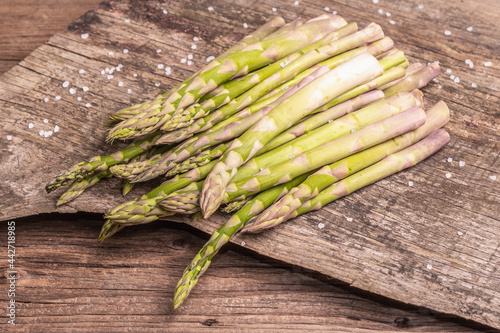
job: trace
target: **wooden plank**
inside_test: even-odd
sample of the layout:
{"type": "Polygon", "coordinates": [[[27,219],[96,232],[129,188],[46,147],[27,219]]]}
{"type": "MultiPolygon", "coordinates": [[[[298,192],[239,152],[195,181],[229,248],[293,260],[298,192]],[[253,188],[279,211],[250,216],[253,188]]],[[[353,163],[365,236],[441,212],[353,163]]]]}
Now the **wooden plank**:
{"type": "MultiPolygon", "coordinates": [[[[412,60],[429,61],[439,60],[445,69],[449,68],[462,80],[457,84],[444,75],[424,91],[429,102],[444,99],[452,109],[451,144],[423,164],[376,184],[318,212],[296,220],[266,234],[243,238],[250,248],[260,253],[334,277],[360,288],[405,302],[409,302],[498,327],[500,278],[496,268],[499,261],[498,181],[493,179],[498,172],[498,84],[499,80],[498,23],[495,16],[496,2],[470,2],[457,6],[453,3],[425,2],[425,10],[419,11],[415,1],[375,6],[358,0],[332,7],[348,19],[363,24],[373,21],[380,22],[385,31],[412,60]],[[376,12],[379,7],[390,12],[395,24],[376,12]],[[463,62],[468,57],[476,66],[472,70],[463,62]],[[321,231],[316,226],[320,220],[327,226],[321,231]],[[482,66],[485,61],[492,61],[493,67],[482,66]],[[451,30],[452,36],[445,36],[443,30],[451,30]],[[472,33],[465,29],[470,25],[474,26],[472,33]],[[406,186],[411,179],[413,187],[406,186]]],[[[220,1],[209,11],[206,4],[183,2],[130,2],[106,2],[97,10],[88,13],[34,52],[0,79],[0,102],[4,119],[0,136],[4,143],[1,147],[2,170],[6,175],[0,189],[3,205],[0,211],[0,219],[5,220],[37,213],[54,212],[55,195],[44,195],[43,186],[59,167],[114,149],[103,144],[104,131],[99,127],[106,115],[123,106],[154,96],[172,86],[201,66],[207,56],[219,52],[244,34],[243,20],[253,29],[274,14],[272,8],[289,20],[297,16],[312,17],[323,12],[327,2],[301,2],[297,7],[281,1],[274,4],[238,2],[232,4],[220,1]],[[121,62],[125,68],[109,80],[99,72],[121,62]],[[62,130],[46,139],[38,135],[39,130],[52,130],[57,124],[62,130]],[[173,67],[173,74],[167,77],[156,66],[160,62],[173,67]],[[74,96],[60,86],[67,79],[78,92],[74,96]],[[193,54],[195,63],[192,67],[179,62],[189,54],[193,54]],[[191,49],[193,35],[201,38],[196,50],[191,49]],[[86,84],[91,91],[84,94],[80,89],[86,84]],[[81,39],[82,33],[89,33],[89,39],[81,39]],[[124,47],[131,51],[123,55],[124,47]],[[125,83],[118,87],[118,79],[125,83]],[[29,130],[29,122],[36,126],[29,130]]],[[[102,212],[121,200],[118,183],[111,181],[88,192],[59,212],[102,212]]],[[[210,220],[191,223],[207,233],[225,220],[226,216],[217,216],[210,220]]],[[[135,195],[145,190],[146,186],[135,190],[135,195]]]]}
{"type": "MultiPolygon", "coordinates": [[[[193,332],[209,330],[213,332],[258,331],[367,332],[385,332],[395,330],[418,332],[469,332],[492,331],[473,323],[461,321],[425,310],[384,300],[375,302],[337,281],[327,280],[323,276],[264,257],[254,259],[231,249],[225,250],[208,273],[202,286],[193,291],[192,301],[176,311],[172,310],[172,298],[177,280],[182,274],[185,265],[203,244],[205,240],[188,231],[176,229],[166,223],[126,229],[120,236],[104,244],[95,243],[95,237],[102,220],[91,216],[68,216],[67,220],[28,218],[16,221],[16,298],[17,310],[16,329],[38,332],[59,331],[84,332],[123,332],[131,330],[173,332],[193,332]]],[[[4,331],[9,327],[5,319],[0,321],[0,330],[4,331]]],[[[7,224],[3,223],[0,228],[2,235],[7,234],[7,224]]],[[[7,293],[0,293],[0,302],[5,305],[7,293]]],[[[6,280],[1,278],[2,290],[7,290],[6,280]]],[[[3,271],[8,270],[5,259],[0,265],[3,271]]]]}

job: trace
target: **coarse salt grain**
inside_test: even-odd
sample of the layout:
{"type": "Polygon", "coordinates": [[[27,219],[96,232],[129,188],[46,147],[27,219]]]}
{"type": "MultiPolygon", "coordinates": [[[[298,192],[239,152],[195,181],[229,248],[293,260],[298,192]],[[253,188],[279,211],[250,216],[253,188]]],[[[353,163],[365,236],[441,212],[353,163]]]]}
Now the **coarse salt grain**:
{"type": "Polygon", "coordinates": [[[188,60],[192,60],[193,59],[193,55],[192,54],[188,54],[187,58],[188,60]]]}
{"type": "Polygon", "coordinates": [[[460,78],[457,76],[454,80],[455,83],[459,83],[460,82],[460,78]]]}
{"type": "Polygon", "coordinates": [[[127,49],[123,49],[123,53],[126,54],[130,51],[127,49]]]}
{"type": "Polygon", "coordinates": [[[92,106],[91,103],[87,103],[84,105],[88,108],[90,108],[92,106]]]}
{"type": "Polygon", "coordinates": [[[444,34],[447,36],[451,35],[451,31],[447,30],[446,31],[445,29],[444,34]]]}
{"type": "Polygon", "coordinates": [[[423,10],[424,9],[424,5],[422,4],[420,4],[416,7],[420,10],[423,10]]]}
{"type": "Polygon", "coordinates": [[[246,245],[245,241],[242,241],[241,244],[241,246],[245,246],[246,245]]]}
{"type": "Polygon", "coordinates": [[[119,87],[121,87],[125,84],[121,81],[119,81],[118,84],[119,87]]]}
{"type": "Polygon", "coordinates": [[[318,226],[319,229],[323,229],[325,226],[325,224],[323,223],[319,223],[318,226]]]}
{"type": "Polygon", "coordinates": [[[459,231],[456,233],[460,236],[463,235],[463,232],[459,231]]]}
{"type": "Polygon", "coordinates": [[[382,9],[378,9],[378,13],[382,15],[384,14],[384,10],[382,9]]]}
{"type": "Polygon", "coordinates": [[[59,127],[58,125],[55,125],[53,130],[55,134],[57,132],[58,132],[60,128],[59,127]]]}
{"type": "Polygon", "coordinates": [[[408,184],[408,186],[412,187],[414,183],[411,181],[409,181],[408,184]]]}
{"type": "Polygon", "coordinates": [[[295,0],[294,5],[298,6],[299,5],[299,1],[296,1],[295,0]]]}
{"type": "Polygon", "coordinates": [[[12,140],[12,136],[11,135],[7,135],[6,138],[9,142],[10,141],[12,140]]]}
{"type": "Polygon", "coordinates": [[[459,161],[459,166],[461,167],[465,166],[466,163],[463,161],[459,161]]]}
{"type": "Polygon", "coordinates": [[[83,85],[82,90],[85,92],[89,91],[89,87],[85,86],[84,87],[83,85]]]}
{"type": "Polygon", "coordinates": [[[391,15],[391,13],[389,12],[387,12],[385,13],[386,17],[390,17],[391,15]]]}
{"type": "Polygon", "coordinates": [[[39,133],[40,136],[44,136],[45,131],[44,130],[40,130],[39,133]]]}
{"type": "Polygon", "coordinates": [[[112,75],[107,75],[107,79],[110,80],[114,78],[114,76],[112,75]]]}
{"type": "Polygon", "coordinates": [[[471,26],[470,26],[466,29],[468,32],[472,32],[473,31],[473,27],[471,26]]]}
{"type": "Polygon", "coordinates": [[[62,87],[66,88],[67,87],[71,84],[70,83],[69,81],[64,81],[62,85],[62,87]]]}
{"type": "Polygon", "coordinates": [[[187,62],[188,67],[189,65],[190,67],[193,63],[193,61],[189,60],[187,62]]]}
{"type": "Polygon", "coordinates": [[[197,49],[197,45],[193,44],[191,45],[191,49],[194,49],[192,50],[197,49]]]}
{"type": "Polygon", "coordinates": [[[158,49],[157,48],[156,53],[160,53],[163,51],[160,49],[158,49]]]}
{"type": "Polygon", "coordinates": [[[84,69],[80,69],[79,72],[80,74],[84,74],[86,71],[84,69]]]}
{"type": "Polygon", "coordinates": [[[326,11],[330,11],[330,8],[329,7],[325,7],[324,10],[326,11]]]}
{"type": "Polygon", "coordinates": [[[128,94],[132,93],[132,89],[127,89],[127,93],[130,93],[128,94]]]}
{"type": "Polygon", "coordinates": [[[468,66],[469,65],[470,68],[473,68],[474,66],[473,62],[469,59],[466,59],[465,62],[468,66]]]}
{"type": "Polygon", "coordinates": [[[332,14],[337,15],[337,11],[333,11],[332,14]]]}
{"type": "Polygon", "coordinates": [[[49,100],[48,96],[47,98],[46,96],[44,99],[44,102],[48,102],[49,100]]]}
{"type": "Polygon", "coordinates": [[[51,130],[50,131],[46,131],[44,134],[44,138],[45,136],[46,138],[52,135],[53,133],[51,130]]]}
{"type": "Polygon", "coordinates": [[[28,126],[29,129],[31,129],[35,126],[34,125],[33,123],[29,123],[28,126]]]}
{"type": "Polygon", "coordinates": [[[452,69],[449,69],[449,67],[446,71],[447,75],[448,74],[452,73],[452,69]]]}
{"type": "Polygon", "coordinates": [[[452,177],[451,173],[446,173],[445,175],[447,179],[448,177],[448,179],[452,177]]]}
{"type": "Polygon", "coordinates": [[[490,61],[486,62],[484,64],[485,67],[489,67],[492,66],[492,62],[490,61]]]}
{"type": "Polygon", "coordinates": [[[475,83],[471,83],[471,87],[473,88],[477,88],[477,84],[475,83]]]}
{"type": "Polygon", "coordinates": [[[81,34],[81,38],[83,39],[87,39],[89,36],[89,34],[87,33],[83,33],[85,34],[81,34]]]}
{"type": "Polygon", "coordinates": [[[392,26],[393,25],[396,23],[394,20],[389,20],[389,22],[392,26]]]}
{"type": "Polygon", "coordinates": [[[209,6],[208,9],[209,11],[213,11],[215,9],[213,7],[209,6]]]}
{"type": "Polygon", "coordinates": [[[44,119],[43,122],[44,123],[48,123],[49,122],[48,119],[44,119]]]}
{"type": "Polygon", "coordinates": [[[216,58],[214,56],[210,56],[206,58],[206,62],[210,62],[214,60],[216,58]]]}
{"type": "Polygon", "coordinates": [[[156,85],[154,86],[158,87],[162,84],[158,82],[154,84],[156,85]]]}
{"type": "Polygon", "coordinates": [[[164,67],[164,65],[162,64],[158,64],[158,66],[156,66],[160,69],[163,69],[164,67]]]}
{"type": "Polygon", "coordinates": [[[427,267],[427,269],[431,270],[433,267],[431,264],[429,264],[425,267],[427,267]]]}
{"type": "Polygon", "coordinates": [[[125,23],[130,23],[130,19],[127,18],[125,19],[124,20],[125,23]]]}
{"type": "Polygon", "coordinates": [[[170,75],[171,73],[171,67],[167,66],[165,69],[165,73],[166,75],[170,75]]]}
{"type": "Polygon", "coordinates": [[[112,51],[111,51],[107,53],[109,54],[107,55],[114,56],[114,52],[112,51]]]}
{"type": "Polygon", "coordinates": [[[277,10],[277,9],[273,7],[272,10],[274,12],[278,11],[277,10]]]}
{"type": "Polygon", "coordinates": [[[101,75],[105,75],[106,74],[105,70],[103,70],[99,73],[101,73],[101,75]]]}
{"type": "Polygon", "coordinates": [[[183,58],[179,61],[182,63],[186,63],[188,61],[184,58],[183,58]]]}
{"type": "Polygon", "coordinates": [[[354,219],[349,217],[345,219],[349,222],[352,222],[353,220],[354,219]]]}
{"type": "Polygon", "coordinates": [[[164,15],[168,14],[168,11],[164,9],[162,12],[164,13],[162,14],[166,14],[164,15]]]}
{"type": "Polygon", "coordinates": [[[72,88],[71,87],[69,91],[71,95],[72,94],[75,94],[76,93],[76,89],[72,88]]]}
{"type": "Polygon", "coordinates": [[[455,79],[455,75],[450,75],[450,79],[453,80],[455,79]]]}
{"type": "Polygon", "coordinates": [[[375,4],[378,4],[379,2],[379,0],[373,0],[371,1],[375,4]]]}
{"type": "Polygon", "coordinates": [[[56,101],[57,100],[60,100],[61,98],[61,96],[55,96],[56,101]]]}
{"type": "Polygon", "coordinates": [[[135,73],[131,74],[134,76],[132,77],[136,77],[139,76],[135,73]]]}
{"type": "Polygon", "coordinates": [[[243,26],[246,30],[248,28],[248,24],[247,23],[243,23],[243,26]]]}
{"type": "Polygon", "coordinates": [[[78,98],[77,96],[77,101],[81,101],[82,99],[83,98],[79,96],[78,98]]]}
{"type": "Polygon", "coordinates": [[[453,160],[450,156],[447,160],[447,162],[451,163],[453,160]]]}
{"type": "Polygon", "coordinates": [[[199,41],[199,38],[195,36],[194,38],[193,36],[193,41],[195,41],[195,42],[199,41]]]}
{"type": "Polygon", "coordinates": [[[496,175],[493,175],[489,177],[491,180],[496,180],[497,179],[496,175]]]}

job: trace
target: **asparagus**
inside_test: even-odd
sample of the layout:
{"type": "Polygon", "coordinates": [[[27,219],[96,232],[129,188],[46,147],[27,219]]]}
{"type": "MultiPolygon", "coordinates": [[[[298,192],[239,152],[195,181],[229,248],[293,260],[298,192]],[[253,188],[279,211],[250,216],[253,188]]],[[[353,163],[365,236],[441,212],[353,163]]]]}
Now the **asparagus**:
{"type": "MultiPolygon", "coordinates": [[[[414,74],[419,71],[425,67],[427,67],[423,64],[419,63],[412,63],[406,68],[406,72],[404,77],[390,82],[380,86],[379,88],[380,90],[384,90],[408,77],[409,76],[414,74]]],[[[415,89],[419,89],[421,88],[417,88],[415,89]]]]}
{"type": "Polygon", "coordinates": [[[88,188],[93,186],[98,183],[101,179],[111,177],[111,173],[107,170],[101,172],[87,176],[81,179],[76,180],[68,189],[66,192],[61,195],[56,204],[58,206],[62,205],[68,202],[73,200],[81,194],[88,188]]]}
{"type": "Polygon", "coordinates": [[[425,113],[420,107],[414,107],[405,111],[366,127],[358,131],[329,142],[280,164],[274,165],[261,171],[253,176],[240,181],[229,184],[225,190],[224,196],[221,201],[225,202],[229,202],[235,199],[241,199],[262,191],[272,186],[280,184],[312,170],[334,162],[347,156],[385,141],[419,127],[425,123],[425,113]]]}
{"type": "MultiPolygon", "coordinates": [[[[284,70],[282,67],[286,64],[292,63],[303,55],[311,50],[314,50],[328,43],[330,43],[353,33],[357,30],[356,24],[352,23],[330,33],[318,41],[300,50],[289,55],[285,59],[280,59],[269,65],[253,73],[247,75],[244,80],[234,85],[229,89],[224,90],[219,94],[213,98],[206,101],[201,105],[189,107],[171,118],[161,127],[161,130],[167,132],[190,125],[194,120],[203,116],[223,103],[226,104],[232,99],[240,95],[258,84],[262,87],[265,87],[260,83],[265,80],[267,84],[279,85],[274,81],[279,80],[280,83],[294,73],[289,67],[286,75],[282,74],[284,70]],[[268,79],[271,75],[273,77],[268,79]]],[[[243,98],[239,99],[243,102],[240,105],[246,106],[245,103],[251,103],[254,101],[243,98]]],[[[301,66],[307,66],[307,62],[300,60],[301,66]]],[[[239,107],[232,105],[231,110],[239,107]]],[[[238,103],[235,100],[232,104],[238,103]]]]}
{"type": "Polygon", "coordinates": [[[426,123],[417,129],[347,157],[332,164],[325,166],[310,176],[300,185],[290,190],[288,194],[283,197],[272,205],[257,218],[253,225],[255,229],[260,229],[259,225],[264,225],[268,226],[275,225],[287,220],[289,215],[301,206],[304,202],[313,198],[322,190],[338,181],[359,171],[381,160],[389,155],[397,152],[410,146],[423,139],[446,124],[449,120],[449,110],[444,102],[440,102],[426,112],[426,123]]]}
{"type": "MultiPolygon", "coordinates": [[[[151,168],[146,170],[136,177],[133,181],[136,182],[148,180],[156,177],[164,173],[202,149],[211,147],[221,142],[228,141],[239,136],[258,121],[275,107],[306,85],[323,74],[323,71],[319,70],[311,74],[305,78],[297,85],[289,89],[280,97],[273,102],[255,112],[256,106],[251,106],[239,112],[237,116],[230,121],[225,127],[217,126],[218,130],[214,130],[208,133],[200,134],[194,137],[182,144],[170,154],[166,156],[159,161],[151,168]]],[[[259,106],[268,102],[264,101],[260,103],[255,103],[259,106]]],[[[269,99],[273,100],[274,96],[269,99]]]]}
{"type": "Polygon", "coordinates": [[[327,142],[332,141],[355,131],[399,113],[412,107],[422,105],[422,95],[420,91],[414,92],[414,94],[403,92],[391,97],[377,101],[356,111],[343,116],[316,129],[309,132],[307,135],[301,136],[264,154],[256,156],[238,168],[238,170],[232,181],[237,182],[253,175],[263,169],[289,160],[291,156],[296,156],[313,149],[327,142]]]}
{"type": "Polygon", "coordinates": [[[363,53],[344,63],[332,70],[327,67],[320,67],[317,72],[323,69],[329,71],[313,81],[285,100],[257,123],[232,143],[230,147],[222,157],[207,178],[204,184],[200,200],[203,213],[205,218],[211,215],[220,205],[227,185],[236,172],[237,168],[259,151],[265,144],[313,110],[325,104],[342,93],[358,85],[368,81],[381,74],[383,70],[377,60],[371,54],[363,53]]]}
{"type": "Polygon", "coordinates": [[[439,75],[441,70],[439,64],[433,63],[412,74],[405,78],[399,82],[385,89],[384,92],[385,96],[388,97],[394,94],[399,91],[410,91],[415,89],[419,89],[427,85],[431,80],[439,75]]]}
{"type": "Polygon", "coordinates": [[[231,213],[236,212],[242,208],[245,204],[253,198],[254,197],[249,197],[242,200],[235,200],[231,202],[226,204],[221,210],[222,212],[230,214],[228,213],[231,213]]]}
{"type": "Polygon", "coordinates": [[[104,224],[101,229],[101,231],[98,237],[98,241],[101,242],[110,237],[121,230],[127,226],[124,224],[120,224],[107,220],[104,224]]]}
{"type": "MultiPolygon", "coordinates": [[[[288,219],[292,218],[313,210],[317,210],[329,203],[377,181],[407,168],[413,166],[436,152],[449,142],[450,138],[448,133],[443,129],[439,129],[421,141],[399,152],[389,155],[379,162],[360,171],[326,188],[313,198],[305,202],[297,209],[290,214],[288,219]]],[[[247,225],[243,231],[254,233],[276,226],[279,222],[275,220],[269,220],[265,223],[247,225]]]]}
{"type": "Polygon", "coordinates": [[[166,173],[165,177],[172,177],[180,173],[183,173],[200,166],[202,166],[219,157],[225,152],[228,146],[227,142],[219,145],[214,148],[209,148],[185,160],[178,163],[166,173]]]}
{"type": "Polygon", "coordinates": [[[203,184],[203,180],[198,182],[192,183],[182,189],[172,193],[168,195],[164,198],[158,202],[158,205],[164,209],[169,212],[175,213],[186,214],[188,215],[196,213],[200,210],[199,207],[199,194],[203,184]]]}
{"type": "Polygon", "coordinates": [[[190,264],[185,270],[182,277],[177,285],[174,297],[174,309],[178,307],[186,298],[192,290],[197,282],[199,277],[204,273],[210,264],[212,259],[224,244],[228,243],[231,238],[253,217],[257,215],[278,198],[283,195],[291,188],[301,183],[308,175],[303,175],[284,184],[279,185],[260,193],[247,203],[224,224],[223,226],[213,233],[210,239],[198,253],[190,264]]]}
{"type": "MultiPolygon", "coordinates": [[[[169,148],[168,146],[159,146],[160,148],[153,151],[149,151],[147,158],[137,160],[133,160],[128,163],[121,164],[115,165],[109,168],[111,173],[116,177],[126,180],[130,181],[134,179],[137,175],[142,173],[145,170],[153,165],[166,156],[172,153],[173,148],[169,148]]],[[[152,149],[159,147],[157,146],[152,149]]]]}
{"type": "Polygon", "coordinates": [[[205,178],[215,165],[216,160],[206,165],[192,170],[184,174],[175,177],[165,182],[161,185],[138,199],[133,200],[117,206],[106,213],[105,217],[111,221],[117,223],[129,225],[142,224],[152,222],[170,213],[158,206],[158,202],[171,193],[181,189],[192,183],[205,178]]]}
{"type": "Polygon", "coordinates": [[[124,197],[131,191],[135,184],[131,183],[129,180],[125,179],[123,179],[122,186],[122,194],[124,197]]]}
{"type": "Polygon", "coordinates": [[[342,18],[332,15],[324,15],[322,19],[311,20],[287,34],[283,34],[251,44],[237,52],[230,54],[222,59],[212,61],[196,74],[182,83],[178,89],[174,89],[164,101],[161,109],[152,110],[144,115],[137,115],[115,126],[108,134],[108,140],[136,138],[148,135],[165,124],[171,115],[177,111],[197,101],[201,97],[229,79],[237,77],[267,65],[304,47],[322,38],[328,33],[337,29],[347,23],[342,18]]]}
{"type": "Polygon", "coordinates": [[[70,181],[76,179],[80,179],[93,174],[94,173],[104,171],[117,164],[127,162],[133,158],[145,152],[155,145],[156,141],[160,136],[156,135],[151,135],[134,143],[133,143],[124,149],[107,156],[96,156],[92,158],[87,162],[81,162],[73,166],[69,169],[63,172],[50,181],[45,188],[48,193],[51,192],[70,181]]]}

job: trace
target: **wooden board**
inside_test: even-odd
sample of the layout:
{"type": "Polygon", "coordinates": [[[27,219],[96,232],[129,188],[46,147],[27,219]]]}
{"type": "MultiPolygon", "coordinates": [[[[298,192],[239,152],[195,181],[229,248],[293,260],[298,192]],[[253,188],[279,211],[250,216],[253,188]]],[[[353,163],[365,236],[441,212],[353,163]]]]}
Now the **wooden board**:
{"type": "MultiPolygon", "coordinates": [[[[424,91],[430,103],[443,98],[452,108],[452,122],[448,127],[454,139],[446,149],[416,168],[390,178],[334,204],[320,212],[300,218],[264,235],[244,238],[248,247],[260,253],[337,278],[360,288],[398,300],[454,314],[498,327],[499,309],[498,303],[499,275],[496,269],[499,259],[498,182],[492,179],[498,172],[498,142],[496,105],[498,101],[498,25],[494,14],[497,3],[462,4],[458,10],[455,3],[445,5],[428,2],[420,12],[415,2],[376,6],[359,1],[352,1],[347,5],[338,4],[335,9],[346,18],[362,25],[372,21],[381,23],[385,31],[411,59],[425,62],[439,60],[445,69],[449,68],[462,80],[457,84],[444,75],[424,91]],[[394,25],[376,11],[379,7],[391,12],[394,25]],[[472,70],[463,62],[468,57],[476,64],[472,70]],[[493,61],[493,67],[481,66],[485,61],[493,61]],[[316,227],[320,220],[326,227],[321,230],[316,227]],[[443,30],[451,30],[452,36],[445,36],[443,30]],[[457,13],[467,13],[467,17],[456,17],[457,13]],[[409,179],[414,182],[413,188],[406,185],[409,179]],[[465,29],[470,25],[474,26],[472,33],[465,29]],[[470,86],[471,82],[478,83],[477,89],[470,86]],[[459,166],[459,160],[465,161],[465,166],[459,166]]],[[[2,121],[2,170],[6,175],[1,186],[1,219],[5,220],[33,214],[54,211],[55,196],[43,194],[43,186],[60,167],[113,149],[102,144],[104,132],[99,126],[106,115],[119,108],[155,95],[186,77],[204,63],[206,56],[217,53],[246,33],[242,21],[254,28],[273,15],[272,7],[289,20],[297,16],[312,17],[323,12],[328,3],[301,2],[297,7],[281,1],[274,4],[237,2],[234,6],[219,0],[218,4],[168,2],[164,4],[133,2],[107,3],[86,15],[33,53],[0,79],[2,121]],[[110,80],[100,74],[101,69],[124,64],[123,71],[110,80]],[[62,129],[46,139],[38,135],[39,131],[53,129],[56,124],[62,129]],[[173,67],[173,74],[167,77],[157,68],[158,62],[173,67]],[[60,85],[67,79],[78,92],[74,95],[60,85]],[[194,54],[194,64],[190,66],[179,62],[189,54],[194,54]],[[201,38],[195,51],[191,48],[193,35],[201,38]],[[80,90],[84,85],[91,87],[87,94],[80,90]],[[82,33],[89,33],[89,39],[81,39],[82,33]]],[[[60,212],[88,211],[101,212],[120,201],[118,182],[110,182],[90,191],[60,212]]],[[[207,222],[198,222],[195,226],[209,233],[227,217],[219,216],[207,222]]],[[[135,195],[145,190],[138,188],[135,195]]]]}

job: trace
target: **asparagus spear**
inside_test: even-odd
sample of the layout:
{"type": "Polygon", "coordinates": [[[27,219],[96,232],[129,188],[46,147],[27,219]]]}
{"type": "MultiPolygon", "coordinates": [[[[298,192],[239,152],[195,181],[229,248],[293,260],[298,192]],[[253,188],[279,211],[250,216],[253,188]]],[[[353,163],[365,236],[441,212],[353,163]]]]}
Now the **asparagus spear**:
{"type": "Polygon", "coordinates": [[[131,191],[135,184],[132,183],[128,180],[127,179],[123,179],[122,188],[122,194],[124,197],[131,191]]]}
{"type": "MultiPolygon", "coordinates": [[[[449,142],[450,138],[448,133],[443,129],[439,129],[421,141],[403,150],[388,156],[379,162],[360,171],[326,188],[313,198],[305,202],[288,216],[288,220],[312,210],[317,210],[329,203],[377,181],[407,168],[415,165],[436,152],[449,142]]],[[[283,221],[269,220],[264,223],[248,224],[243,231],[246,232],[256,233],[275,226],[283,221]]]]}
{"type": "Polygon", "coordinates": [[[215,165],[216,161],[192,170],[187,173],[177,176],[165,182],[161,185],[138,199],[133,200],[117,206],[106,213],[105,217],[113,222],[129,225],[142,224],[148,223],[154,221],[168,213],[170,213],[159,207],[157,203],[171,193],[181,189],[192,183],[205,178],[215,165]]]}
{"type": "Polygon", "coordinates": [[[110,177],[112,176],[108,169],[101,172],[87,176],[81,179],[76,180],[67,190],[66,192],[62,194],[56,204],[58,206],[62,205],[68,202],[73,200],[85,191],[86,189],[91,187],[100,181],[101,179],[110,177]]]}
{"type": "Polygon", "coordinates": [[[359,171],[381,160],[389,155],[397,152],[410,146],[423,139],[449,122],[449,110],[444,102],[439,102],[426,112],[426,123],[417,129],[347,157],[332,164],[325,166],[310,176],[303,183],[289,191],[289,193],[273,204],[260,215],[253,224],[255,229],[261,229],[257,226],[264,225],[268,226],[280,224],[282,222],[287,220],[289,215],[301,206],[304,202],[313,198],[322,190],[338,181],[359,171]]]}
{"type": "MultiPolygon", "coordinates": [[[[163,174],[178,163],[183,161],[202,149],[216,145],[218,143],[228,141],[239,136],[287,98],[315,79],[322,75],[323,71],[317,71],[305,78],[297,85],[289,89],[280,97],[270,104],[255,112],[256,107],[253,105],[243,110],[224,127],[218,126],[220,129],[211,131],[210,133],[205,132],[194,137],[182,144],[169,155],[164,157],[151,168],[136,176],[133,181],[136,182],[148,180],[163,174]]],[[[264,101],[260,103],[256,103],[256,105],[261,105],[268,102],[264,101]]],[[[274,99],[277,95],[269,99],[274,99]]],[[[226,121],[221,123],[227,123],[226,121]]]]}
{"type": "Polygon", "coordinates": [[[327,72],[285,100],[240,137],[234,140],[231,146],[221,158],[207,178],[203,187],[200,202],[205,219],[211,215],[220,205],[227,185],[236,172],[237,168],[259,151],[265,144],[313,110],[325,104],[342,93],[358,85],[368,81],[381,74],[383,70],[377,60],[371,55],[366,52],[331,70],[327,67],[320,67],[318,71],[324,68],[327,72]]]}
{"type": "Polygon", "coordinates": [[[166,178],[172,177],[180,173],[183,173],[200,166],[202,166],[219,157],[226,151],[228,145],[227,143],[223,143],[213,148],[209,148],[183,161],[178,163],[165,174],[166,178]]]}
{"type": "Polygon", "coordinates": [[[196,213],[200,211],[199,206],[199,195],[203,184],[203,180],[198,182],[192,183],[185,187],[179,190],[168,195],[164,198],[158,202],[158,205],[164,209],[169,212],[175,213],[186,214],[188,215],[196,213]]]}
{"type": "Polygon", "coordinates": [[[103,156],[95,156],[87,162],[81,162],[73,166],[69,169],[63,172],[50,181],[45,188],[48,193],[51,192],[70,181],[76,179],[80,179],[90,175],[96,172],[101,172],[106,170],[110,167],[117,164],[127,162],[131,159],[145,152],[155,145],[156,141],[160,136],[154,134],[133,143],[126,148],[111,155],[103,156]]]}
{"type": "Polygon", "coordinates": [[[220,249],[226,243],[253,217],[260,213],[264,209],[281,196],[285,194],[289,189],[299,184],[308,176],[304,175],[283,184],[279,185],[260,193],[247,203],[224,224],[223,226],[213,233],[210,239],[198,253],[193,260],[190,265],[186,268],[182,277],[178,283],[174,297],[174,309],[178,307],[186,298],[192,290],[197,282],[199,277],[204,273],[210,264],[213,257],[220,249]]]}
{"type": "Polygon", "coordinates": [[[419,127],[425,123],[425,112],[418,107],[414,107],[405,111],[366,127],[358,131],[329,142],[280,164],[274,165],[261,171],[253,176],[240,181],[229,184],[226,189],[222,201],[229,202],[235,199],[241,199],[245,197],[262,191],[270,187],[285,182],[309,171],[337,161],[347,156],[385,141],[419,127]]]}
{"type": "Polygon", "coordinates": [[[269,64],[302,48],[322,38],[328,33],[346,24],[342,18],[332,15],[325,15],[323,19],[311,20],[287,34],[283,34],[251,44],[237,52],[233,53],[218,61],[214,60],[192,77],[183,82],[179,88],[174,90],[163,102],[161,109],[152,110],[146,114],[133,117],[115,126],[108,134],[108,140],[135,138],[148,135],[163,125],[173,113],[197,101],[200,97],[216,88],[216,87],[232,78],[240,76],[269,64]]]}
{"type": "MultiPolygon", "coordinates": [[[[406,72],[404,77],[390,82],[380,86],[379,88],[380,90],[384,90],[408,77],[409,76],[414,74],[419,71],[425,67],[425,65],[420,63],[412,63],[406,68],[406,72]]],[[[421,88],[417,88],[415,89],[419,89],[421,88]]]]}
{"type": "Polygon", "coordinates": [[[403,92],[389,98],[380,100],[328,123],[310,132],[274,149],[253,158],[240,167],[231,182],[237,182],[246,178],[250,177],[263,169],[289,160],[291,156],[297,156],[303,153],[311,150],[327,142],[332,141],[355,131],[399,113],[412,107],[422,105],[422,95],[420,91],[414,92],[414,94],[403,92]]]}
{"type": "MultiPolygon", "coordinates": [[[[271,84],[277,80],[281,82],[288,78],[282,74],[278,75],[276,73],[284,73],[282,67],[286,64],[292,63],[310,50],[314,50],[328,43],[330,43],[353,33],[358,29],[356,23],[352,23],[330,33],[318,41],[300,50],[289,55],[285,59],[280,59],[269,65],[253,73],[247,75],[245,79],[225,90],[213,98],[208,100],[199,106],[191,106],[171,117],[161,128],[161,130],[167,132],[190,125],[195,120],[205,115],[210,111],[221,105],[225,101],[226,103],[268,78],[272,75],[271,79],[264,81],[271,84]]],[[[242,103],[249,103],[249,99],[241,98],[242,103]]],[[[299,62],[304,66],[308,66],[303,60],[299,62]]],[[[293,71],[288,70],[289,75],[293,75],[293,71]]],[[[232,109],[238,107],[233,105],[232,109]]]]}
{"type": "Polygon", "coordinates": [[[385,89],[384,92],[385,96],[388,97],[394,94],[399,91],[410,91],[415,89],[419,89],[427,85],[431,80],[439,75],[441,70],[439,64],[436,63],[432,63],[413,74],[408,76],[399,82],[385,89]]]}

